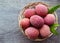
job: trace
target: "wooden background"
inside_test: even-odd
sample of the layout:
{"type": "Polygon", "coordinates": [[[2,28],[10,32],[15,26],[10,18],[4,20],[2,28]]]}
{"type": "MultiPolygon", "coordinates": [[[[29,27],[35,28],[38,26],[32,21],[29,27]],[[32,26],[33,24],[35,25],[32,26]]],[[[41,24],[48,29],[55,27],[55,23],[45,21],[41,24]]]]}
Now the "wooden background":
{"type": "MultiPolygon", "coordinates": [[[[18,24],[18,16],[20,12],[26,4],[30,3],[31,2],[38,2],[38,1],[42,2],[40,1],[45,2],[52,6],[59,4],[60,4],[60,1],[58,0],[0,0],[0,43],[60,43],[60,28],[59,26],[57,30],[59,34],[58,36],[54,36],[54,35],[46,40],[45,40],[41,42],[35,42],[28,39],[20,32],[18,24]]],[[[59,19],[59,25],[60,23],[60,9],[59,9],[56,11],[59,19]]]]}

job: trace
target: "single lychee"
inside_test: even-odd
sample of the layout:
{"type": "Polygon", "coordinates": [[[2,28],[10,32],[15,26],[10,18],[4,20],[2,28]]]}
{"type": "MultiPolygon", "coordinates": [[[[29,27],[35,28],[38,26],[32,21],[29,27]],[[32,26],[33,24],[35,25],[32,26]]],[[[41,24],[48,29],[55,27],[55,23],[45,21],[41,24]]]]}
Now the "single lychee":
{"type": "Polygon", "coordinates": [[[43,18],[37,15],[33,15],[32,17],[31,15],[30,22],[33,26],[38,28],[42,26],[44,23],[44,22],[43,18]]]}
{"type": "Polygon", "coordinates": [[[25,31],[25,35],[30,39],[37,39],[39,34],[39,32],[36,28],[32,27],[28,27],[25,31]]]}
{"type": "Polygon", "coordinates": [[[27,26],[28,28],[30,24],[30,20],[27,18],[25,18],[21,20],[20,25],[23,29],[23,30],[27,28],[27,26]]]}
{"type": "Polygon", "coordinates": [[[40,29],[40,33],[42,37],[48,37],[48,34],[49,36],[51,32],[50,31],[50,27],[47,25],[43,25],[40,29]]]}
{"type": "Polygon", "coordinates": [[[44,19],[45,24],[50,25],[51,25],[55,22],[55,18],[54,14],[48,14],[44,19]]]}
{"type": "Polygon", "coordinates": [[[25,16],[23,17],[29,18],[33,15],[35,15],[35,10],[33,9],[27,9],[25,10],[23,15],[25,16]]]}
{"type": "Polygon", "coordinates": [[[38,4],[35,8],[36,13],[41,16],[44,17],[47,15],[48,11],[48,10],[47,6],[40,4],[38,4]]]}

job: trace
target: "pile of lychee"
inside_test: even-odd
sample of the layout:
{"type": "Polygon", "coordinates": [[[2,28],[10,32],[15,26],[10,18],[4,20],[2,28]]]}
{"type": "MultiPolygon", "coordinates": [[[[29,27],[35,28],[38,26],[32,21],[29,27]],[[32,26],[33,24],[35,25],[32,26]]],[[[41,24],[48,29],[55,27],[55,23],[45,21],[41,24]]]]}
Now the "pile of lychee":
{"type": "Polygon", "coordinates": [[[20,25],[22,28],[26,36],[30,39],[34,39],[45,38],[47,37],[51,34],[50,27],[53,23],[54,25],[55,19],[55,18],[54,14],[48,14],[48,7],[42,4],[39,4],[34,7],[36,8],[29,8],[25,10],[23,14],[24,18],[20,21],[20,25]]]}

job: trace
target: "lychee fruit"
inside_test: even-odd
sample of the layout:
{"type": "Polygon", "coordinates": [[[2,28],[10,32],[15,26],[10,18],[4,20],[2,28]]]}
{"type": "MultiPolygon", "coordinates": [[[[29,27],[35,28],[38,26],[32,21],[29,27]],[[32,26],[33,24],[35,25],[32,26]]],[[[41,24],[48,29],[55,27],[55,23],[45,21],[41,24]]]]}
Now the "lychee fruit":
{"type": "Polygon", "coordinates": [[[25,31],[25,35],[30,39],[37,39],[39,34],[39,32],[36,28],[32,27],[28,27],[25,31]]]}
{"type": "Polygon", "coordinates": [[[23,17],[29,18],[33,15],[35,15],[35,10],[33,9],[26,9],[23,15],[25,16],[23,17]]]}
{"type": "Polygon", "coordinates": [[[44,17],[46,16],[48,12],[48,8],[44,5],[40,4],[38,4],[35,8],[36,13],[41,16],[44,17]]]}
{"type": "Polygon", "coordinates": [[[30,22],[33,26],[38,28],[42,26],[44,23],[44,22],[43,18],[37,15],[33,15],[32,17],[31,15],[30,22]]]}
{"type": "Polygon", "coordinates": [[[48,14],[44,19],[45,24],[50,25],[52,25],[55,21],[55,16],[52,14],[48,14]]]}
{"type": "Polygon", "coordinates": [[[50,27],[47,25],[43,25],[40,29],[40,33],[42,37],[48,37],[49,34],[50,36],[51,30],[50,32],[50,27]]]}
{"type": "Polygon", "coordinates": [[[27,18],[25,18],[21,20],[20,25],[23,29],[23,30],[30,26],[30,20],[27,18]]]}

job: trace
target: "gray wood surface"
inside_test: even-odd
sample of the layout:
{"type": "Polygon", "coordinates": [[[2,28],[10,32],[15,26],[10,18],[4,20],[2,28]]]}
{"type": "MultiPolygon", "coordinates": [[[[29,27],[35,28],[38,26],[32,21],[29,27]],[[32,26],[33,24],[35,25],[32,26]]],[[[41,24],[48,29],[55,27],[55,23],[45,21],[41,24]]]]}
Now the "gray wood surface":
{"type": "MultiPolygon", "coordinates": [[[[31,2],[35,2],[42,1],[40,0],[0,0],[0,43],[60,43],[60,28],[59,26],[57,30],[59,34],[58,36],[54,36],[54,35],[46,40],[45,40],[41,42],[35,42],[28,39],[20,32],[18,25],[18,17],[19,13],[23,8],[25,5],[31,2]]],[[[60,1],[58,0],[42,0],[43,1],[41,2],[45,2],[51,5],[51,6],[55,5],[60,4],[60,1]]],[[[59,19],[59,25],[60,23],[60,9],[56,11],[59,19]]]]}

